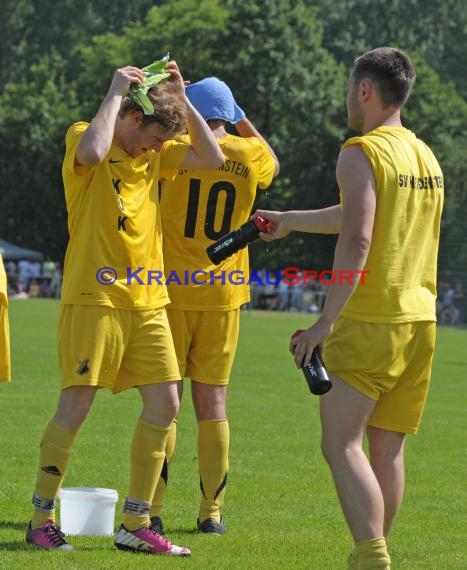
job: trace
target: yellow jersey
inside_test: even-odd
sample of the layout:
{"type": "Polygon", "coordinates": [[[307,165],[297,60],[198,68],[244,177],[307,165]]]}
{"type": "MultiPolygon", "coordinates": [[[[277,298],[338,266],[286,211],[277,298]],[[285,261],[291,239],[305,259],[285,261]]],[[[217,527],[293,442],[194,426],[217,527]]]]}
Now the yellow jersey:
{"type": "Polygon", "coordinates": [[[351,145],[360,145],[372,166],[376,187],[376,211],[371,246],[364,270],[368,271],[363,282],[359,284],[342,312],[342,316],[359,321],[389,323],[436,320],[436,277],[441,215],[444,195],[443,173],[432,151],[410,131],[403,127],[382,126],[362,136],[349,139],[343,144],[343,149],[351,145]]]}
{"type": "Polygon", "coordinates": [[[3,303],[4,305],[8,305],[8,299],[7,280],[2,257],[0,253],[0,303],[3,303]]]}
{"type": "Polygon", "coordinates": [[[83,121],[70,126],[66,136],[66,151],[62,171],[68,215],[69,242],[65,258],[62,292],[62,304],[101,305],[122,309],[137,309],[160,308],[169,302],[163,278],[162,244],[160,218],[157,195],[160,177],[173,177],[183,161],[189,148],[187,144],[171,141],[165,142],[160,153],[151,150],[133,159],[113,141],[105,160],[93,167],[75,166],[75,155],[77,146],[88,125],[83,121]]]}
{"type": "Polygon", "coordinates": [[[162,182],[161,204],[165,274],[172,308],[187,310],[216,311],[232,310],[249,301],[249,269],[248,248],[243,249],[216,266],[209,260],[205,248],[234,229],[238,228],[249,219],[258,187],[265,190],[271,183],[276,165],[264,141],[256,137],[241,138],[230,134],[218,141],[225,157],[225,164],[216,170],[183,170],[171,181],[162,182]]]}

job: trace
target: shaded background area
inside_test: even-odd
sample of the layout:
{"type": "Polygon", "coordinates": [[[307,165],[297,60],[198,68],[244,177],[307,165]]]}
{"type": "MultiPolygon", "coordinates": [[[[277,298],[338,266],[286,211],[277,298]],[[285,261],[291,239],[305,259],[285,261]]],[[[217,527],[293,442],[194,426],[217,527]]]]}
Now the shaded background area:
{"type": "MultiPolygon", "coordinates": [[[[337,202],[338,194],[334,173],[339,148],[347,136],[345,98],[348,69],[356,56],[373,47],[391,45],[406,50],[415,61],[418,79],[404,116],[405,124],[435,149],[446,177],[446,196],[439,267],[441,281],[451,287],[467,287],[467,162],[465,158],[467,134],[467,77],[462,66],[467,48],[467,12],[464,0],[393,0],[389,3],[379,0],[242,0],[180,0],[176,2],[145,0],[62,1],[56,4],[50,0],[3,0],[0,6],[0,238],[43,253],[61,264],[67,241],[66,215],[60,175],[67,125],[78,119],[90,120],[109,85],[115,68],[129,64],[142,66],[168,53],[178,61],[184,77],[193,81],[214,74],[229,83],[239,103],[274,147],[281,161],[281,174],[268,191],[259,193],[257,206],[270,209],[320,208],[337,202]]],[[[255,246],[251,250],[252,268],[282,269],[290,265],[321,270],[331,268],[335,237],[295,234],[276,244],[255,246]]]]}

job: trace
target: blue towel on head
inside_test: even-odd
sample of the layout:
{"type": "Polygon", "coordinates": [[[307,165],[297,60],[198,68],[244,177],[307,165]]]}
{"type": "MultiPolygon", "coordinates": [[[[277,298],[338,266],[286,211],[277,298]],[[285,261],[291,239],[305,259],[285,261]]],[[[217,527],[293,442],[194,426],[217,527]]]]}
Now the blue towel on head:
{"type": "Polygon", "coordinates": [[[245,117],[245,113],[235,102],[232,92],[226,83],[215,77],[209,77],[186,87],[186,94],[189,100],[205,120],[212,119],[220,119],[235,124],[245,117]]]}

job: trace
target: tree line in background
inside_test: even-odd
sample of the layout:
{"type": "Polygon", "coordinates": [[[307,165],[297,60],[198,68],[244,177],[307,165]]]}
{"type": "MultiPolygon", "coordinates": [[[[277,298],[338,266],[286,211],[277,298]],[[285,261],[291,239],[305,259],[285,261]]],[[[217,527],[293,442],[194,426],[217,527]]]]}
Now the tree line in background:
{"type": "MultiPolygon", "coordinates": [[[[130,64],[142,67],[169,52],[177,61],[185,78],[194,81],[213,74],[229,83],[238,102],[275,149],[281,163],[281,174],[269,190],[258,194],[257,207],[271,209],[311,209],[335,204],[339,198],[334,171],[339,148],[349,133],[346,127],[345,95],[348,71],[355,57],[374,46],[389,45],[406,50],[413,58],[417,72],[417,82],[404,115],[404,122],[432,147],[440,161],[446,178],[446,206],[443,218],[440,271],[466,281],[467,247],[465,224],[467,217],[467,76],[464,72],[464,60],[467,49],[467,13],[464,0],[202,0],[155,1],[151,0],[79,0],[2,0],[0,14],[0,237],[27,247],[39,249],[56,259],[62,260],[67,242],[66,214],[61,178],[65,131],[73,121],[91,119],[108,88],[115,68],[130,64]]],[[[293,234],[279,244],[255,244],[251,249],[253,266],[280,269],[291,265],[319,270],[330,268],[336,237],[293,234]]]]}

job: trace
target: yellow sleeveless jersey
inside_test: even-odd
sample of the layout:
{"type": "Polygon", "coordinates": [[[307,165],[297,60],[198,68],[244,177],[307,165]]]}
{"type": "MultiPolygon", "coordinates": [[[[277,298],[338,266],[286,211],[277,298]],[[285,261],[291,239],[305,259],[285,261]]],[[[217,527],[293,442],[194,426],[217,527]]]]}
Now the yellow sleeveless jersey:
{"type": "Polygon", "coordinates": [[[175,179],[162,183],[161,204],[165,274],[172,308],[187,310],[213,311],[234,309],[249,301],[249,271],[248,248],[243,249],[217,266],[212,264],[206,253],[206,247],[230,231],[238,228],[249,219],[258,186],[264,190],[272,181],[275,164],[265,143],[257,137],[245,138],[229,135],[218,141],[226,159],[224,165],[217,170],[207,171],[179,171],[175,179]]]}
{"type": "Polygon", "coordinates": [[[150,151],[136,158],[130,156],[113,142],[103,162],[94,167],[74,166],[76,147],[89,124],[81,122],[71,126],[66,135],[66,153],[62,170],[68,216],[69,241],[65,259],[62,295],[62,304],[103,305],[121,309],[144,309],[161,307],[169,302],[163,279],[162,247],[160,217],[157,198],[158,182],[161,176],[173,177],[183,161],[188,149],[187,145],[171,141],[164,143],[161,153],[150,151]]]}
{"type": "Polygon", "coordinates": [[[444,180],[439,164],[430,149],[410,131],[402,127],[390,127],[382,126],[363,136],[352,138],[345,142],[343,149],[351,145],[360,145],[371,164],[376,184],[376,212],[370,252],[364,269],[369,272],[365,277],[365,282],[359,284],[342,312],[342,316],[359,321],[389,323],[436,320],[436,275],[441,215],[444,195],[444,180]]]}
{"type": "Polygon", "coordinates": [[[0,254],[0,302],[2,302],[6,305],[8,304],[7,287],[7,282],[6,275],[3,263],[2,257],[0,254]]]}

